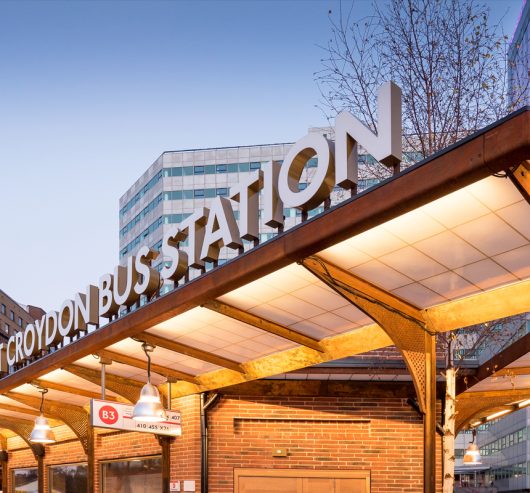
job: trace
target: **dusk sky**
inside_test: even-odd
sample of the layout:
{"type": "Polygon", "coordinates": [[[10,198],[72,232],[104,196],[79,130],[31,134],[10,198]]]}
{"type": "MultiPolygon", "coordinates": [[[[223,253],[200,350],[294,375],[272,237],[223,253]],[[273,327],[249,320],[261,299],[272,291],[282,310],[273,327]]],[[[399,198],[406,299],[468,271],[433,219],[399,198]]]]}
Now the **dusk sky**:
{"type": "MultiPolygon", "coordinates": [[[[321,68],[322,49],[330,35],[328,11],[338,7],[337,1],[114,1],[0,1],[0,214],[2,235],[0,245],[0,288],[20,302],[42,306],[45,310],[58,309],[63,302],[118,264],[118,198],[164,150],[296,141],[306,133],[308,127],[326,124],[318,105],[319,93],[312,74],[321,68]]],[[[487,2],[496,21],[503,16],[505,34],[512,35],[521,7],[521,0],[500,0],[487,2]]],[[[372,2],[356,1],[359,12],[368,13],[372,2]]]]}

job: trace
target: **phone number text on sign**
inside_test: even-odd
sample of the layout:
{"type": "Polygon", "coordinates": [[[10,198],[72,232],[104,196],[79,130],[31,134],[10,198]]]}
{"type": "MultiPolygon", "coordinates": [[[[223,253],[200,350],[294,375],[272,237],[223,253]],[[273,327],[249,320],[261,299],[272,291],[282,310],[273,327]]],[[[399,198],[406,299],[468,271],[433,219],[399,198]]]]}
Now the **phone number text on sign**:
{"type": "Polygon", "coordinates": [[[133,410],[133,406],[125,404],[101,400],[91,399],[91,426],[116,429],[128,431],[133,431],[175,436],[181,436],[181,417],[180,412],[167,410],[166,412],[168,417],[167,421],[159,423],[151,423],[139,422],[132,419],[133,410]]]}

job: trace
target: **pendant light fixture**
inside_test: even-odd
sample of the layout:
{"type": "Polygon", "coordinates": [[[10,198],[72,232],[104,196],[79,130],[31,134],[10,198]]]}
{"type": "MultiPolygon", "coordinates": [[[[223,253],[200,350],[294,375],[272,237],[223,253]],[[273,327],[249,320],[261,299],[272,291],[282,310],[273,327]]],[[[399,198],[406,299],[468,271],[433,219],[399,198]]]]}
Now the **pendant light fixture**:
{"type": "Polygon", "coordinates": [[[465,454],[463,458],[463,464],[466,466],[470,466],[479,465],[482,463],[479,448],[475,442],[476,436],[476,429],[473,429],[472,432],[473,436],[472,441],[467,448],[465,454]]]}
{"type": "Polygon", "coordinates": [[[48,391],[48,389],[42,388],[37,388],[41,394],[40,415],[36,418],[34,427],[29,438],[29,442],[35,443],[46,444],[55,443],[56,441],[53,431],[51,429],[47,418],[44,417],[43,412],[44,396],[48,391]]]}
{"type": "Polygon", "coordinates": [[[162,422],[168,420],[167,415],[161,403],[159,391],[158,391],[157,387],[151,384],[150,377],[151,362],[150,353],[154,351],[154,346],[144,342],[142,346],[147,358],[147,383],[143,387],[141,391],[139,400],[134,407],[132,418],[137,421],[142,422],[162,422]]]}

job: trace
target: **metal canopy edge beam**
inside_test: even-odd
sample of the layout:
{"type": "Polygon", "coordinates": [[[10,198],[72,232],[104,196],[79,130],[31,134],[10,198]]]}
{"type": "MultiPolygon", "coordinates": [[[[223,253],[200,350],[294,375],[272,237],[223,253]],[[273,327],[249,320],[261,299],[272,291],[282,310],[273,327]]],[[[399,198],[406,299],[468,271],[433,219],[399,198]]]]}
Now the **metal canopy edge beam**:
{"type": "Polygon", "coordinates": [[[340,204],[312,219],[295,227],[217,268],[197,278],[127,315],[116,320],[57,351],[35,361],[0,381],[0,392],[4,392],[102,349],[127,337],[135,336],[155,325],[261,277],[385,222],[497,172],[504,171],[530,157],[530,110],[523,109],[399,174],[375,187],[340,204]]]}
{"type": "Polygon", "coordinates": [[[291,371],[313,365],[342,358],[387,346],[393,344],[390,338],[378,325],[375,324],[356,329],[350,332],[327,338],[321,341],[324,353],[318,352],[304,346],[300,346],[281,352],[269,355],[243,364],[246,374],[240,374],[226,369],[213,371],[196,377],[199,384],[195,385],[184,382],[178,382],[172,385],[172,398],[230,386],[291,371]]]}
{"type": "Polygon", "coordinates": [[[461,394],[475,385],[491,376],[497,375],[508,374],[508,372],[513,370],[515,375],[517,368],[505,368],[509,365],[530,352],[530,333],[528,333],[488,360],[478,367],[475,374],[462,379],[457,382],[457,394],[461,394]]]}
{"type": "Polygon", "coordinates": [[[530,280],[526,280],[473,295],[423,310],[425,319],[433,327],[440,331],[448,331],[523,313],[530,310],[530,280]]]}

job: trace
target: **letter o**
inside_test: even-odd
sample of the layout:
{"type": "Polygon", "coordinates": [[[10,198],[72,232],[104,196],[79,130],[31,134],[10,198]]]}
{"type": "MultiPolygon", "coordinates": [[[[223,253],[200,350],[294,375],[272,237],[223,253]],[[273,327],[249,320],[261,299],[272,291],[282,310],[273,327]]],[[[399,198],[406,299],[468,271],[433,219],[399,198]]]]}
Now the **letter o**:
{"type": "Polygon", "coordinates": [[[31,324],[28,324],[25,329],[24,333],[23,344],[23,349],[25,358],[28,359],[34,354],[36,341],[37,340],[35,327],[31,324]],[[31,341],[32,342],[28,343],[29,335],[31,335],[31,341]]]}
{"type": "Polygon", "coordinates": [[[285,207],[293,207],[308,211],[316,207],[329,197],[334,185],[334,159],[330,141],[318,134],[308,134],[293,145],[286,156],[280,168],[278,183],[278,193],[283,202],[285,207]],[[318,159],[318,164],[311,181],[304,190],[299,190],[299,181],[307,161],[316,155],[318,159]]]}
{"type": "Polygon", "coordinates": [[[69,335],[73,329],[74,323],[74,315],[75,311],[74,306],[74,302],[71,300],[65,300],[63,303],[59,312],[58,321],[58,329],[61,336],[64,337],[69,335]]]}

